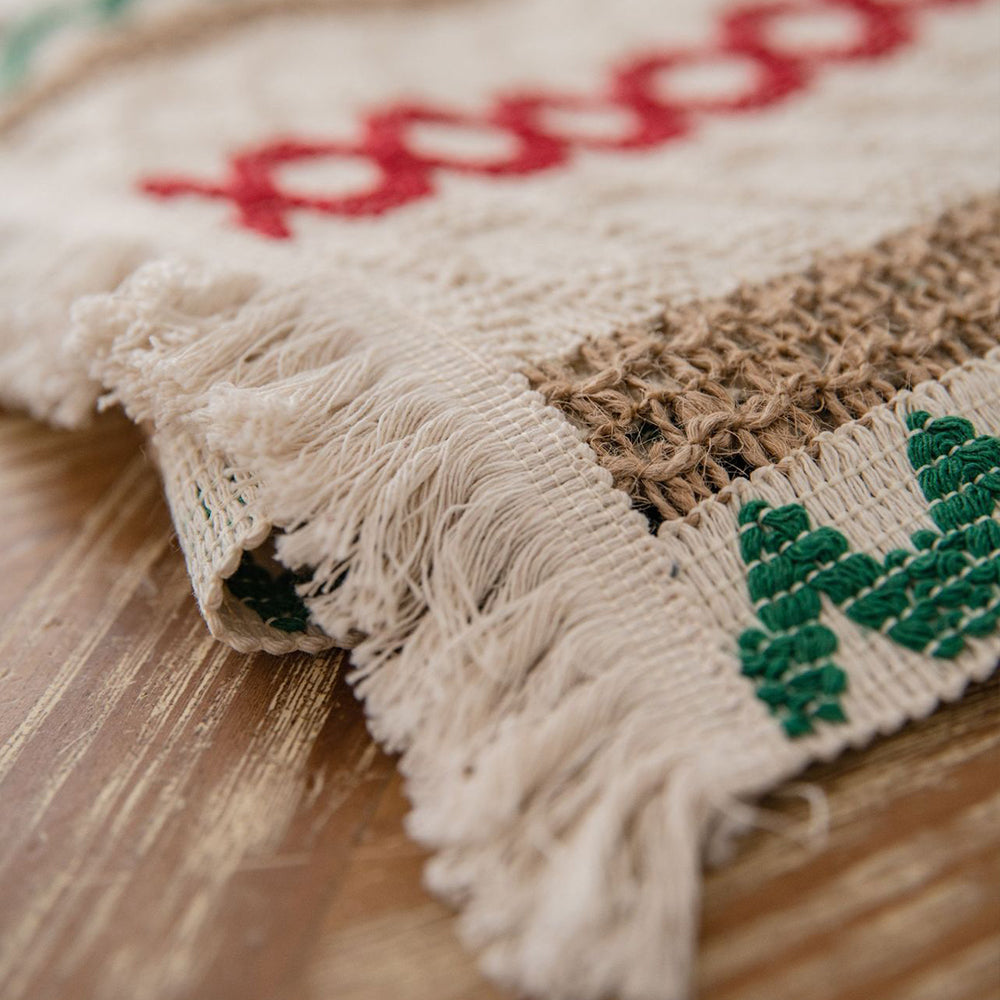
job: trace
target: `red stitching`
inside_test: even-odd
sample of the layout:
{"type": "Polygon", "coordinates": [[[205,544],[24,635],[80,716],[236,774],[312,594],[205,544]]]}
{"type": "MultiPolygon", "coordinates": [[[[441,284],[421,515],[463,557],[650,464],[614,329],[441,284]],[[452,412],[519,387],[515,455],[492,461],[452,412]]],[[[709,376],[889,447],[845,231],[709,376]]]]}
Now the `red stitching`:
{"type": "Polygon", "coordinates": [[[545,94],[527,94],[502,98],[498,107],[505,120],[526,131],[558,141],[563,148],[565,158],[572,149],[625,150],[651,148],[682,135],[689,129],[689,120],[681,110],[660,106],[627,92],[615,82],[608,97],[589,98],[575,95],[545,94]],[[544,122],[545,112],[552,111],[588,111],[617,110],[624,111],[631,120],[630,130],[617,139],[604,139],[558,131],[544,122]]]}
{"type": "Polygon", "coordinates": [[[308,143],[292,139],[279,139],[234,156],[231,161],[229,178],[221,183],[208,183],[182,177],[149,178],[141,183],[145,192],[162,197],[190,194],[232,200],[239,211],[239,224],[273,238],[286,238],[292,235],[284,218],[289,209],[301,208],[338,216],[377,215],[432,193],[431,176],[425,168],[396,147],[380,140],[374,132],[370,132],[370,141],[357,145],[334,143],[308,143]],[[380,181],[369,190],[350,195],[328,198],[293,193],[279,188],[272,173],[283,163],[329,156],[358,156],[367,158],[379,169],[380,181]]]}
{"type": "Polygon", "coordinates": [[[861,18],[863,36],[858,43],[845,49],[813,49],[793,54],[775,50],[767,37],[775,22],[788,15],[802,12],[802,5],[794,0],[779,0],[775,2],[748,5],[740,8],[723,18],[724,35],[735,49],[780,58],[784,56],[797,62],[816,63],[876,58],[887,55],[913,39],[909,15],[913,8],[898,0],[824,0],[823,6],[842,8],[853,12],[861,18]]]}
{"type": "Polygon", "coordinates": [[[647,105],[671,110],[680,115],[693,112],[711,113],[740,112],[770,105],[803,88],[807,82],[806,68],[799,61],[746,45],[741,47],[734,41],[724,41],[720,47],[703,51],[667,52],[633,60],[619,71],[616,78],[617,90],[636,105],[647,105]],[[733,56],[754,61],[757,79],[749,90],[735,97],[723,99],[665,99],[658,95],[657,79],[667,75],[670,70],[703,62],[716,62],[727,56],[733,56]]]}
{"type": "Polygon", "coordinates": [[[636,54],[612,72],[606,86],[595,96],[531,91],[501,95],[483,115],[475,116],[418,103],[397,103],[375,110],[363,119],[363,139],[357,144],[280,138],[231,156],[228,176],[218,183],[178,175],[152,176],[140,182],[142,191],[161,198],[195,195],[234,202],[238,224],[271,238],[290,238],[289,211],[303,209],[340,217],[377,216],[436,193],[435,174],[444,170],[487,177],[528,175],[567,163],[578,149],[621,151],[654,148],[689,133],[701,114],[740,113],[771,106],[806,88],[825,63],[881,59],[914,40],[914,15],[922,9],[975,4],[982,0],[777,0],[739,5],[722,14],[718,41],[705,49],[659,51],[636,54]],[[326,198],[286,189],[275,175],[285,163],[327,157],[362,157],[376,168],[379,179],[367,190],[326,198]],[[416,152],[408,138],[417,123],[500,128],[515,141],[515,153],[496,160],[470,160],[416,152]],[[745,91],[732,97],[687,99],[669,96],[669,73],[683,67],[735,56],[754,63],[756,77],[745,91]],[[784,17],[827,9],[848,10],[858,18],[859,39],[846,47],[786,50],[774,41],[774,29],[784,17]],[[545,120],[547,111],[625,110],[631,124],[618,138],[590,137],[560,130],[545,120]]]}
{"type": "Polygon", "coordinates": [[[532,128],[502,105],[483,117],[470,116],[422,105],[411,104],[394,106],[368,117],[369,132],[386,144],[396,162],[408,162],[418,169],[435,168],[495,176],[527,174],[566,162],[568,145],[558,138],[547,136],[532,128]],[[472,127],[501,128],[516,139],[517,151],[510,159],[470,161],[439,156],[425,156],[407,148],[407,134],[410,127],[420,123],[472,127]]]}

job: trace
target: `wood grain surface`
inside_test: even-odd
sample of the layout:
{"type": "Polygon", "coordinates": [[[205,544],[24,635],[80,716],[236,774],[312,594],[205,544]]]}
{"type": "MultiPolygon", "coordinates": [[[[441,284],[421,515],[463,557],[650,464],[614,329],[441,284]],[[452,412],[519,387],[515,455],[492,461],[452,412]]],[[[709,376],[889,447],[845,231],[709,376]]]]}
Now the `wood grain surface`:
{"type": "MultiPolygon", "coordinates": [[[[240,656],[210,639],[197,613],[158,485],[137,433],[120,418],[106,417],[85,433],[54,432],[10,414],[0,418],[0,996],[12,1000],[500,1000],[455,939],[450,913],[420,887],[423,853],[404,836],[405,798],[392,761],[371,744],[339,656],[240,656]]],[[[823,802],[807,806],[797,785],[768,798],[763,829],[743,839],[736,858],[707,877],[696,989],[703,1000],[996,1000],[1000,993],[1000,688],[995,679],[920,724],[802,777],[825,794],[829,834],[822,840],[823,802]]]]}

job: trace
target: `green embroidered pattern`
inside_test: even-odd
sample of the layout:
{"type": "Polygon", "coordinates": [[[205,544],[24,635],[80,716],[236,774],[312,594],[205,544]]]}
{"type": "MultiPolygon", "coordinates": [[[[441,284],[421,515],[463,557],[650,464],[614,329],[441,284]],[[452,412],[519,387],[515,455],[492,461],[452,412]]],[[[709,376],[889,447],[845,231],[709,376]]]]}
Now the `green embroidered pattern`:
{"type": "Polygon", "coordinates": [[[739,512],[741,557],[748,568],[748,592],[764,629],[746,629],[738,639],[743,674],[755,680],[758,697],[768,704],[791,738],[812,732],[816,722],[837,723],[847,721],[839,697],[847,688],[847,674],[831,660],[839,648],[836,633],[821,622],[824,595],[860,625],[877,630],[906,648],[943,658],[954,658],[965,648],[967,638],[987,636],[1000,625],[1000,524],[994,515],[1000,495],[1000,437],[976,436],[972,423],[960,417],[933,418],[921,410],[908,415],[908,457],[938,530],[924,529],[912,534],[913,549],[892,550],[881,563],[869,554],[852,552],[845,536],[829,526],[812,528],[807,510],[795,503],[776,508],[761,500],[749,501],[739,512]]]}
{"type": "Polygon", "coordinates": [[[72,25],[84,23],[103,23],[115,20],[137,0],[77,0],[77,2],[47,6],[25,15],[0,36],[0,91],[12,89],[22,82],[28,74],[32,62],[37,52],[51,36],[72,25]]]}
{"type": "MultiPolygon", "coordinates": [[[[297,591],[296,585],[306,582],[310,576],[282,570],[265,558],[260,562],[251,551],[244,551],[236,571],[223,582],[230,593],[258,615],[264,623],[275,629],[290,633],[306,631],[309,624],[309,612],[297,591]]],[[[213,513],[206,501],[204,492],[200,486],[196,486],[196,501],[206,521],[212,521],[213,513]]],[[[247,501],[238,494],[235,498],[242,507],[247,501]]],[[[228,482],[235,485],[236,479],[230,475],[228,482]]],[[[227,519],[227,526],[232,528],[232,521],[227,519]]]]}
{"type": "Polygon", "coordinates": [[[244,552],[241,562],[235,573],[225,580],[226,587],[233,595],[252,610],[268,625],[281,631],[292,633],[306,631],[309,619],[309,612],[296,590],[296,584],[302,582],[301,578],[289,571],[274,575],[256,561],[249,552],[244,552]]]}

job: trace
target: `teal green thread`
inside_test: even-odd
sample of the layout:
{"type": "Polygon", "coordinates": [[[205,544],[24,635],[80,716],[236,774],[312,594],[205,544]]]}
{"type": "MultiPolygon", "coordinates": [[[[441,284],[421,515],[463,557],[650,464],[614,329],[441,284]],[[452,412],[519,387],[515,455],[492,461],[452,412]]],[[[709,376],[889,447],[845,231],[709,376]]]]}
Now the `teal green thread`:
{"type": "Polygon", "coordinates": [[[37,53],[50,37],[72,25],[84,23],[103,23],[115,20],[137,0],[82,0],[82,2],[54,5],[29,13],[15,23],[0,39],[0,90],[12,89],[21,83],[29,74],[31,65],[37,53]]]}
{"type": "Polygon", "coordinates": [[[747,568],[748,594],[763,628],[746,629],[738,639],[742,672],[755,681],[758,697],[768,705],[791,738],[813,732],[817,723],[846,722],[840,697],[847,688],[847,673],[834,663],[839,644],[835,632],[821,622],[824,598],[833,602],[855,623],[881,632],[904,647],[939,658],[953,658],[965,650],[967,638],[989,636],[1000,624],[1000,525],[994,516],[1000,497],[1000,438],[976,435],[971,421],[957,417],[933,418],[919,410],[907,416],[907,454],[937,530],[923,529],[911,535],[912,549],[895,549],[880,562],[868,554],[852,552],[845,536],[830,526],[813,527],[806,509],[795,503],[776,508],[759,499],[744,504],[738,516],[740,553],[747,568]]]}
{"type": "MultiPolygon", "coordinates": [[[[296,585],[304,582],[309,578],[289,571],[275,572],[258,562],[250,552],[244,552],[237,570],[223,582],[230,593],[258,615],[264,623],[278,630],[290,633],[306,631],[309,623],[309,612],[297,591],[296,585]]],[[[196,486],[196,497],[199,508],[206,521],[211,521],[213,516],[201,487],[196,486]]],[[[240,494],[235,498],[240,505],[245,505],[246,501],[240,494]]],[[[234,476],[228,476],[229,483],[236,485],[234,476]]],[[[227,525],[232,527],[232,521],[227,519],[227,525]]]]}
{"type": "Polygon", "coordinates": [[[308,625],[309,613],[295,587],[303,580],[288,570],[275,576],[265,567],[256,562],[250,552],[244,552],[238,569],[224,582],[230,593],[252,610],[268,625],[281,631],[292,633],[305,631],[308,625]]]}
{"type": "Polygon", "coordinates": [[[204,494],[200,486],[196,486],[196,496],[201,510],[204,515],[206,521],[211,521],[212,515],[210,508],[207,505],[204,498],[204,494]]]}

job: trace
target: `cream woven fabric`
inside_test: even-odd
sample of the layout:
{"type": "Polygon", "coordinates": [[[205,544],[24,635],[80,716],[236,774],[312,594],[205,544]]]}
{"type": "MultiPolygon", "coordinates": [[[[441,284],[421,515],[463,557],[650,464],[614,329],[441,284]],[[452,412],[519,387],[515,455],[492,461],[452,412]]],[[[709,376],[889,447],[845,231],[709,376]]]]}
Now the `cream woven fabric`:
{"type": "Polygon", "coordinates": [[[0,102],[0,399],[61,425],[79,425],[99,406],[120,405],[149,431],[198,600],[212,632],[242,651],[350,647],[373,734],[403,757],[414,836],[435,849],[427,881],[460,909],[463,934],[496,979],[542,997],[670,1000],[686,994],[702,861],[752,820],[751,799],[806,766],[924,714],[989,673],[1000,655],[1000,352],[996,187],[1000,162],[999,6],[986,0],[782,0],[777,2],[617,0],[470,0],[436,3],[82,2],[58,22],[26,36],[23,4],[0,7],[6,90],[0,102]]]}

